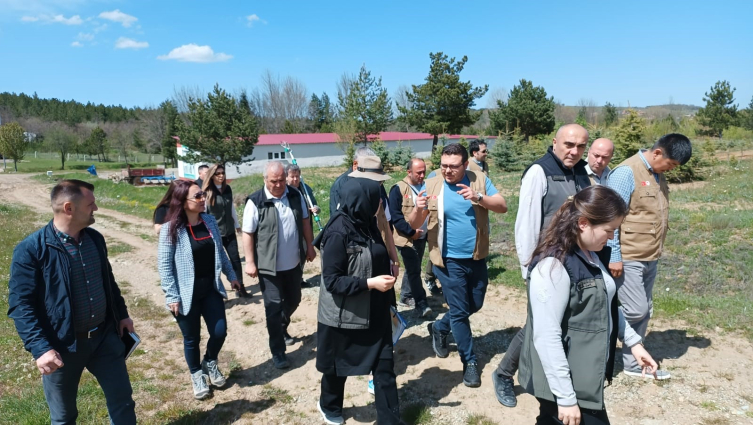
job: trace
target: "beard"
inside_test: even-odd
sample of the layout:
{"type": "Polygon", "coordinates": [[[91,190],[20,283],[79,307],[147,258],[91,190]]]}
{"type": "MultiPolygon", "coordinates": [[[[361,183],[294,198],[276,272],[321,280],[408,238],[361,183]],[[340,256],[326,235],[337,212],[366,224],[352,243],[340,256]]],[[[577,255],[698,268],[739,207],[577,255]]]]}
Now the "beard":
{"type": "Polygon", "coordinates": [[[95,218],[92,214],[89,218],[88,223],[88,225],[91,225],[95,223],[95,218]]]}

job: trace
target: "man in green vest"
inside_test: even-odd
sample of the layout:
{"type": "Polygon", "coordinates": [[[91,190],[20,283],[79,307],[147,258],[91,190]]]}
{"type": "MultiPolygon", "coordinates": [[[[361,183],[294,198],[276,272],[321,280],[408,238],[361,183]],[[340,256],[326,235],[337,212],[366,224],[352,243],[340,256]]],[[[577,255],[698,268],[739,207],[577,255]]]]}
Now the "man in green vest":
{"type": "Polygon", "coordinates": [[[438,357],[444,358],[448,356],[447,337],[452,331],[463,366],[463,383],[469,387],[479,387],[481,383],[476,356],[474,352],[469,317],[483,306],[488,280],[486,258],[489,253],[489,211],[504,214],[507,210],[506,202],[489,179],[481,172],[468,170],[468,151],[461,145],[456,143],[445,146],[442,152],[440,167],[441,176],[436,176],[426,180],[426,189],[418,194],[414,208],[407,220],[414,229],[420,228],[428,215],[427,236],[431,261],[434,265],[434,272],[442,283],[443,291],[449,310],[442,318],[428,325],[433,349],[438,357]]]}
{"type": "MultiPolygon", "coordinates": [[[[668,227],[669,209],[669,189],[664,173],[688,162],[692,154],[692,144],[685,135],[673,133],[661,137],[650,150],[641,150],[615,168],[608,177],[607,186],[618,192],[628,206],[629,212],[620,228],[615,232],[614,238],[606,244],[612,248],[609,269],[615,280],[623,314],[634,330],[643,338],[646,334],[653,307],[653,290],[658,261],[661,256],[668,227]]],[[[629,376],[642,377],[641,369],[628,347],[623,346],[624,373],[629,376]]],[[[668,371],[658,370],[655,377],[661,380],[671,378],[668,371]]]]}

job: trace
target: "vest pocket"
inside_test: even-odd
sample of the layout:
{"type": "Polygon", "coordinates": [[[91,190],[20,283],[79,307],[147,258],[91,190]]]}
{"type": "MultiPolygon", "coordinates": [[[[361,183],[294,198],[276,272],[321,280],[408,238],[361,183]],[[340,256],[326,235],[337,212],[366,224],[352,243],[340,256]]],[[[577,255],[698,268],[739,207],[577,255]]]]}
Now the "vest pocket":
{"type": "Polygon", "coordinates": [[[654,243],[657,233],[655,225],[652,223],[627,222],[627,221],[622,224],[622,231],[631,239],[633,246],[641,246],[641,244],[646,244],[650,245],[654,243]]]}

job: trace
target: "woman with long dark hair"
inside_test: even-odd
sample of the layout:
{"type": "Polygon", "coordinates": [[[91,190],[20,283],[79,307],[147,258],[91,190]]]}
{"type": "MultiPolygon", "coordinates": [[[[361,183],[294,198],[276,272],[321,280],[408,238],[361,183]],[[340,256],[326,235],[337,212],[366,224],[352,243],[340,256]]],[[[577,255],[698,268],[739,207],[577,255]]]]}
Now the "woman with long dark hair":
{"type": "Polygon", "coordinates": [[[630,349],[645,373],[654,374],[658,365],[643,347],[641,337],[633,331],[618,308],[615,283],[608,271],[609,248],[604,249],[607,240],[611,239],[627,214],[627,207],[619,195],[613,190],[604,186],[591,186],[568,199],[557,212],[532,255],[528,275],[528,316],[521,356],[519,380],[525,390],[538,398],[541,407],[536,424],[592,425],[609,423],[604,401],[604,383],[612,379],[616,343],[619,336],[630,349]]]}
{"type": "Polygon", "coordinates": [[[226,336],[227,324],[223,299],[228,298],[219,274],[223,272],[236,288],[239,283],[222,246],[219,229],[214,218],[209,214],[204,213],[206,196],[194,181],[176,181],[167,219],[160,232],[158,251],[158,269],[161,279],[161,286],[166,295],[166,306],[175,317],[184,338],[184,354],[189,367],[195,399],[203,399],[209,394],[208,380],[214,386],[221,387],[226,381],[217,364],[218,355],[226,336]],[[200,337],[202,316],[207,326],[209,337],[204,358],[200,360],[200,337]]]}
{"type": "Polygon", "coordinates": [[[202,189],[206,196],[206,211],[214,217],[220,230],[223,245],[240,284],[236,291],[236,296],[241,297],[249,296],[243,284],[243,273],[236,234],[241,234],[241,229],[233,202],[233,193],[231,188],[227,183],[224,165],[216,164],[209,169],[203,184],[202,189]]]}
{"type": "Polygon", "coordinates": [[[340,208],[332,217],[318,239],[322,262],[322,277],[319,294],[316,367],[322,374],[320,399],[316,406],[327,424],[343,424],[342,412],[345,382],[348,376],[374,374],[375,400],[378,424],[400,423],[399,405],[394,368],[392,332],[390,309],[395,304],[394,277],[390,275],[390,258],[374,218],[380,206],[380,183],[368,178],[351,178],[342,187],[340,194],[340,208]]]}
{"type": "Polygon", "coordinates": [[[153,226],[156,234],[159,235],[162,226],[166,220],[167,215],[175,187],[175,181],[170,183],[164,196],[158,203],[154,211],[153,216],[153,226]]]}

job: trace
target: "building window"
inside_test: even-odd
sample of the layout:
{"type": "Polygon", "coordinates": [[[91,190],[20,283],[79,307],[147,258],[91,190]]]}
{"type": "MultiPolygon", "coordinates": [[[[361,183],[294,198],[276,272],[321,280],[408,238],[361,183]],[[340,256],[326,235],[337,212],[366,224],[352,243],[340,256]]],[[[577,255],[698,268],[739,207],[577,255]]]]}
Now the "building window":
{"type": "Polygon", "coordinates": [[[279,153],[275,152],[274,154],[274,158],[277,159],[279,159],[279,153]]]}
{"type": "Polygon", "coordinates": [[[285,153],[284,151],[280,153],[280,157],[281,159],[285,159],[285,153]]]}
{"type": "Polygon", "coordinates": [[[273,159],[273,154],[272,152],[268,152],[268,158],[269,160],[273,159]]]}

